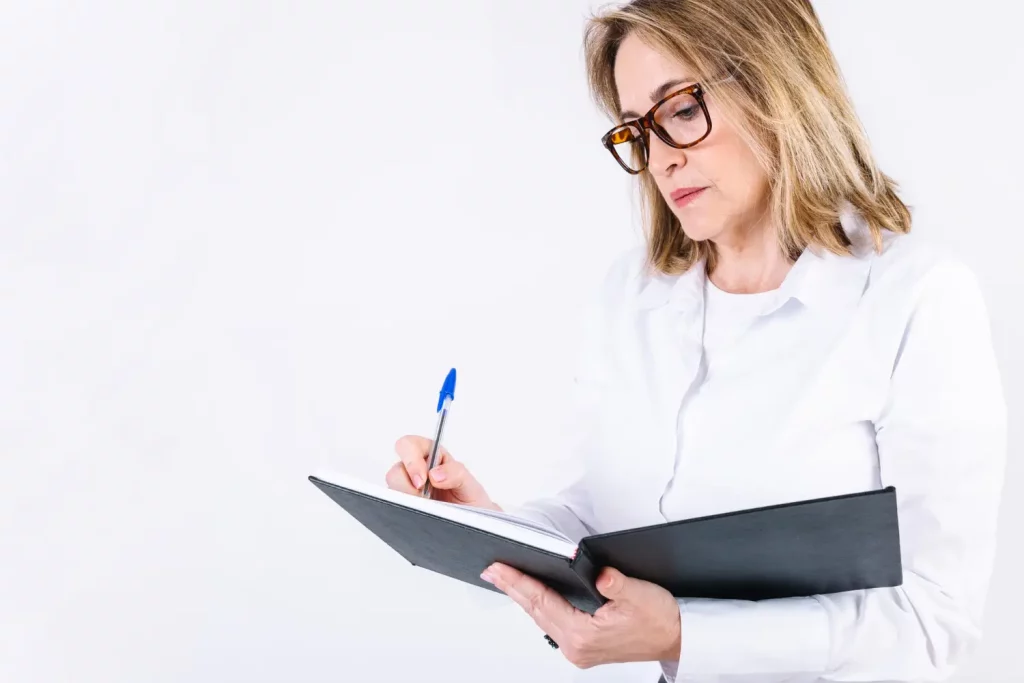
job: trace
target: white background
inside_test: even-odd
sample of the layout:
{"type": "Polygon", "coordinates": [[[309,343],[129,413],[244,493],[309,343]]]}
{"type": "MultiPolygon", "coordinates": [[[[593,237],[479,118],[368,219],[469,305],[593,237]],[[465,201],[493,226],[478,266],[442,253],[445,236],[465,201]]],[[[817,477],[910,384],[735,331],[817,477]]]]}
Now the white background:
{"type": "MultiPolygon", "coordinates": [[[[305,478],[324,466],[381,481],[398,435],[431,430],[437,391],[448,368],[457,366],[460,382],[446,444],[475,470],[497,500],[512,503],[548,491],[565,441],[562,431],[578,307],[614,256],[640,239],[627,179],[597,142],[609,125],[588,100],[579,42],[588,0],[340,2],[7,2],[0,13],[0,680],[13,682],[444,681],[570,680],[575,672],[516,608],[478,604],[462,586],[411,567],[340,511],[305,478]]],[[[916,212],[916,231],[959,247],[984,284],[1012,417],[1024,410],[1020,193],[1022,182],[1020,9],[1006,1],[954,3],[818,0],[821,15],[884,169],[899,181],[916,212]]],[[[1021,680],[1018,652],[1022,594],[1020,425],[1013,423],[998,565],[993,579],[986,641],[959,680],[1021,680]]]]}

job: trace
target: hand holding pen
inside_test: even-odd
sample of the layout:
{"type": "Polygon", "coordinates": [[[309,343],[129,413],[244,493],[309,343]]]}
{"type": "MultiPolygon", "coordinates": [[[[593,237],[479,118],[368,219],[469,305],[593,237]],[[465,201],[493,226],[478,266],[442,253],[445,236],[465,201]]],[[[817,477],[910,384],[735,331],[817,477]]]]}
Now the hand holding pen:
{"type": "MultiPolygon", "coordinates": [[[[395,448],[401,460],[387,471],[386,480],[389,488],[446,502],[502,511],[501,507],[492,501],[484,489],[463,464],[455,460],[441,444],[441,439],[454,396],[456,374],[453,368],[446,378],[439,395],[437,407],[437,421],[433,439],[416,436],[405,436],[398,440],[395,448]]],[[[508,591],[509,587],[503,577],[516,577],[515,570],[496,562],[490,566],[485,580],[492,582],[499,590],[508,591]]],[[[544,638],[550,647],[558,649],[560,645],[545,633],[544,638]]]]}
{"type": "Polygon", "coordinates": [[[461,462],[454,459],[441,443],[442,436],[454,397],[456,372],[452,369],[446,378],[438,399],[437,408],[437,421],[433,439],[414,435],[404,436],[395,443],[395,450],[401,460],[391,467],[386,474],[387,486],[392,489],[451,503],[491,509],[500,511],[501,507],[492,501],[482,486],[461,462]]]}

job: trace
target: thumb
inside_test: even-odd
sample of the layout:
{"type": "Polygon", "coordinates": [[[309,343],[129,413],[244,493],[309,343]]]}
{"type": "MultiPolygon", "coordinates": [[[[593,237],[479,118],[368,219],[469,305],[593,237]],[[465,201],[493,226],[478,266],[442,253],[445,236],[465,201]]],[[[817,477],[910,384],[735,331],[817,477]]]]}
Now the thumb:
{"type": "Polygon", "coordinates": [[[601,572],[596,583],[599,592],[605,597],[611,600],[628,600],[631,596],[635,594],[640,583],[635,579],[626,576],[619,571],[611,567],[607,567],[601,572]]]}

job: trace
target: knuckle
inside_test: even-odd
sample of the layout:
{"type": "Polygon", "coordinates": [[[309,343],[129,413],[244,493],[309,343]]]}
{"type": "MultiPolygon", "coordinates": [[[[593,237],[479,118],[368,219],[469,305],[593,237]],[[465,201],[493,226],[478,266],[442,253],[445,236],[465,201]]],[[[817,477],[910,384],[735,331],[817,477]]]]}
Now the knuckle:
{"type": "Polygon", "coordinates": [[[408,453],[404,453],[401,457],[401,462],[409,473],[419,471],[425,467],[425,458],[424,454],[416,453],[412,454],[408,453]]]}

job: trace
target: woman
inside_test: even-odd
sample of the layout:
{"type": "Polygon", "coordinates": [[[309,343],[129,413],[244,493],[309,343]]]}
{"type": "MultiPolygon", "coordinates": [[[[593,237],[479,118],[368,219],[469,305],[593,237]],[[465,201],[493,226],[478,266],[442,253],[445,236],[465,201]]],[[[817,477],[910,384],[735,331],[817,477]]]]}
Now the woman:
{"type": "MultiPolygon", "coordinates": [[[[524,505],[517,513],[544,521],[572,537],[738,509],[895,486],[899,503],[904,583],[896,588],[756,602],[676,599],[659,587],[606,568],[598,585],[610,602],[593,616],[576,611],[556,593],[507,566],[490,567],[484,577],[521,605],[580,668],[614,662],[660,661],[666,680],[837,681],[920,681],[946,677],[976,645],[993,557],[1004,461],[1005,410],[983,299],[973,274],[960,263],[910,238],[911,217],[891,181],[876,166],[809,0],[637,0],[592,20],[586,35],[588,75],[595,95],[617,124],[603,139],[613,165],[635,175],[643,194],[647,240],[642,252],[626,254],[611,270],[596,303],[578,378],[588,428],[580,450],[587,468],[560,496],[524,505]]],[[[429,474],[425,465],[428,439],[406,436],[396,444],[400,460],[386,475],[390,487],[411,492],[428,477],[448,501],[500,509],[461,463],[449,455],[429,474]]]]}

